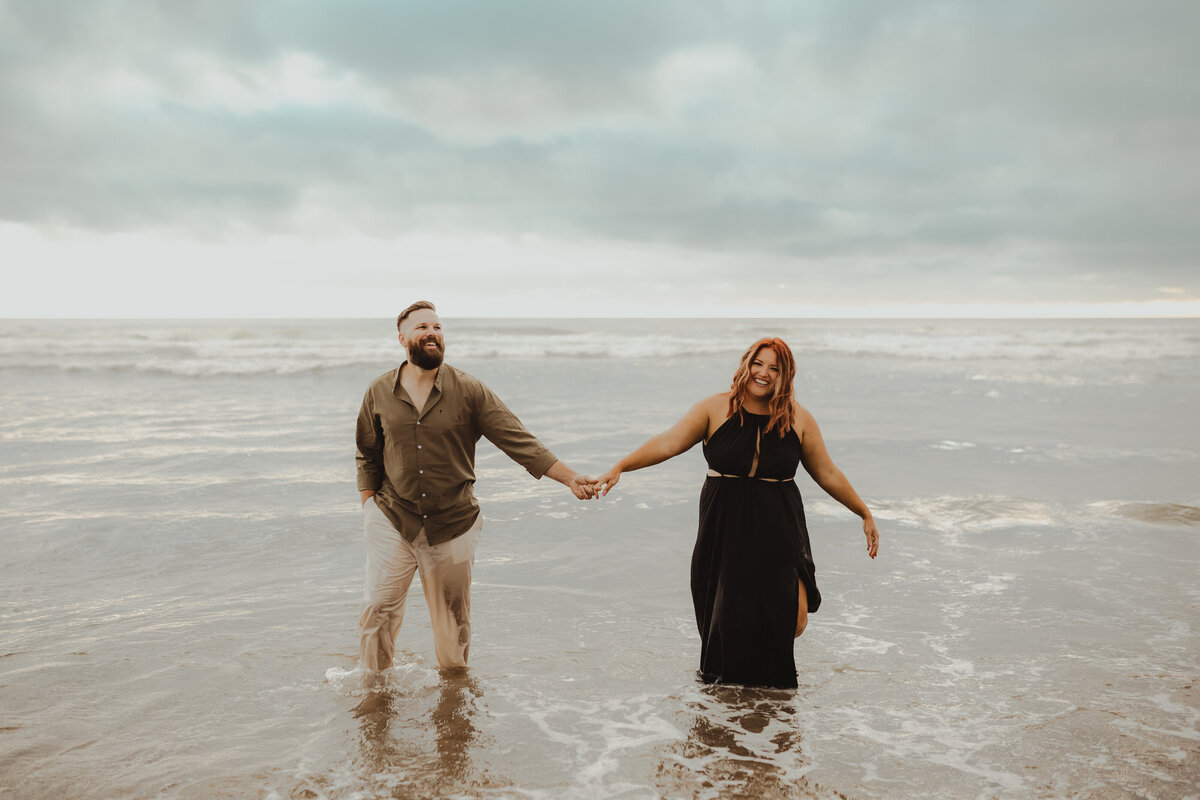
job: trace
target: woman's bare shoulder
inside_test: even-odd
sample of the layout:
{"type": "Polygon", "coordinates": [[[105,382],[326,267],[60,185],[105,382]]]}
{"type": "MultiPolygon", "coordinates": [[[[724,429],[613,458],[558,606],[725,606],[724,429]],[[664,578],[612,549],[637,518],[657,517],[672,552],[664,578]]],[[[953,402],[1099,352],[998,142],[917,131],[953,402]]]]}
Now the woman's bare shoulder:
{"type": "Polygon", "coordinates": [[[802,405],[798,401],[793,401],[793,408],[794,414],[793,427],[803,443],[805,431],[817,429],[816,421],[812,414],[802,405]]]}
{"type": "Polygon", "coordinates": [[[729,402],[730,392],[724,392],[708,396],[699,401],[693,408],[698,414],[702,413],[706,418],[706,428],[705,441],[726,421],[729,415],[729,402]]]}
{"type": "Polygon", "coordinates": [[[695,408],[704,410],[710,419],[724,420],[728,415],[730,392],[726,392],[714,394],[701,399],[695,406],[695,408]]]}

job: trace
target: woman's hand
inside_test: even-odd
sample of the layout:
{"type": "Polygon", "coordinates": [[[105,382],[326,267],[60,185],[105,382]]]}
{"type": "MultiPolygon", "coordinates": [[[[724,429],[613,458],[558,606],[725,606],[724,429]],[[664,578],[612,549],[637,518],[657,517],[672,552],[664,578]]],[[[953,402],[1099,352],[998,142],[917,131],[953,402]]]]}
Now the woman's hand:
{"type": "Polygon", "coordinates": [[[879,535],[872,515],[868,514],[864,519],[863,524],[863,530],[867,540],[869,557],[873,559],[878,555],[879,535]]]}
{"type": "Polygon", "coordinates": [[[599,492],[601,497],[606,496],[609,491],[617,484],[620,478],[621,470],[615,466],[607,472],[595,479],[594,485],[603,490],[599,492]]]}

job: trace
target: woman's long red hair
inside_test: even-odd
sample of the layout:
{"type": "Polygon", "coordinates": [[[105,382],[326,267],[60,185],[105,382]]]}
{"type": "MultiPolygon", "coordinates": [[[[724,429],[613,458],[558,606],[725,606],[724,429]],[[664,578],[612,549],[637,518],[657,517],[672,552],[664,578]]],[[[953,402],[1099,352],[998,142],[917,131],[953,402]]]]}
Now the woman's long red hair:
{"type": "Polygon", "coordinates": [[[768,401],[769,420],[765,431],[778,430],[781,439],[794,425],[794,400],[793,383],[795,375],[795,360],[789,347],[783,339],[767,337],[757,341],[744,353],[732,381],[729,405],[729,416],[738,415],[740,423],[743,419],[742,415],[751,377],[750,368],[752,362],[763,348],[771,348],[776,355],[779,372],[775,391],[768,401]]]}

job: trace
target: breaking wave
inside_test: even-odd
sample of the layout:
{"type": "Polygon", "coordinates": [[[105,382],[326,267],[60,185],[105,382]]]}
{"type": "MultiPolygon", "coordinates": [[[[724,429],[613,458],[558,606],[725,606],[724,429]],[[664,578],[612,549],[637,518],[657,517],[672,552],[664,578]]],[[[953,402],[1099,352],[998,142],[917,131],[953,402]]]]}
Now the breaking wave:
{"type": "MultiPolygon", "coordinates": [[[[1183,321],[1159,321],[1134,324],[1088,321],[1061,322],[810,320],[755,321],[654,319],[606,320],[575,319],[535,324],[502,320],[465,320],[448,325],[448,355],[452,361],[511,359],[631,359],[717,357],[735,360],[748,343],[764,335],[782,335],[801,357],[881,358],[953,362],[1024,362],[1039,365],[1038,380],[1079,381],[1044,367],[1047,363],[1144,362],[1200,357],[1200,341],[1183,321]]],[[[400,353],[391,322],[375,320],[113,321],[9,321],[0,321],[0,370],[137,373],[189,376],[287,375],[358,367],[385,368],[395,364],[400,353]]],[[[999,364],[975,378],[1009,380],[1013,371],[999,364]]]]}

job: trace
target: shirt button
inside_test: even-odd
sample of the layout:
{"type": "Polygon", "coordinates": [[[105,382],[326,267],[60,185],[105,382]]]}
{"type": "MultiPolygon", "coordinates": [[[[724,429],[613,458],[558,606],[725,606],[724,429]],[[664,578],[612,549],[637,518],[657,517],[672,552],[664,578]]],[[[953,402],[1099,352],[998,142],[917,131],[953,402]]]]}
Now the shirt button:
{"type": "Polygon", "coordinates": [[[423,519],[427,519],[428,517],[428,515],[423,515],[423,519]]]}
{"type": "Polygon", "coordinates": [[[421,496],[422,498],[426,497],[426,493],[422,493],[421,496]]]}
{"type": "Polygon", "coordinates": [[[416,421],[416,425],[418,425],[418,426],[422,424],[420,420],[416,421]]]}
{"type": "Polygon", "coordinates": [[[419,475],[420,474],[423,474],[423,470],[418,470],[419,475]]]}
{"type": "Polygon", "coordinates": [[[419,450],[423,448],[422,447],[421,445],[417,445],[417,449],[419,450]]]}

